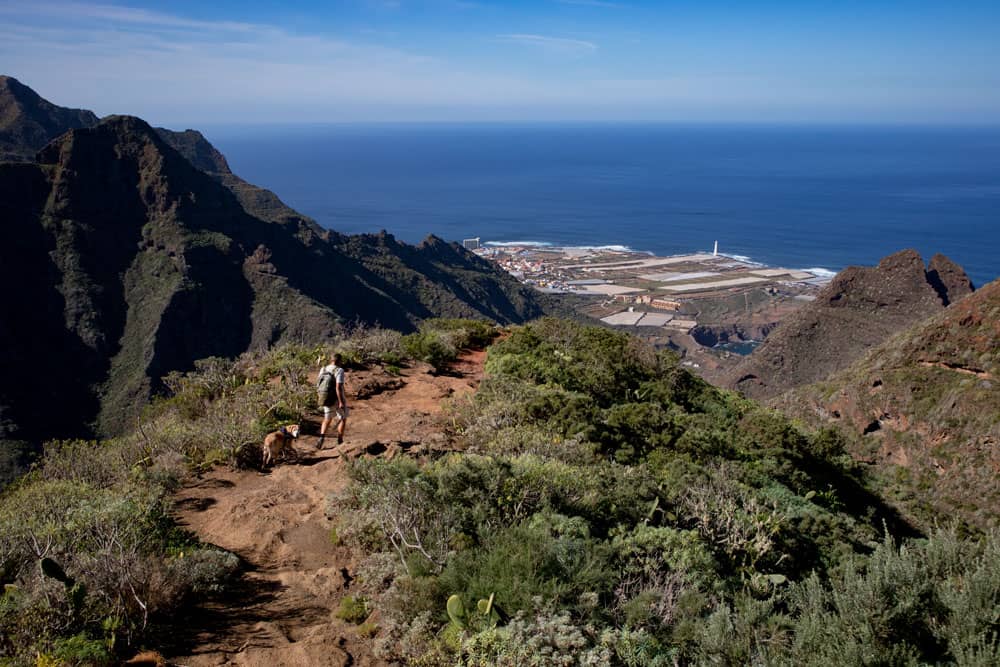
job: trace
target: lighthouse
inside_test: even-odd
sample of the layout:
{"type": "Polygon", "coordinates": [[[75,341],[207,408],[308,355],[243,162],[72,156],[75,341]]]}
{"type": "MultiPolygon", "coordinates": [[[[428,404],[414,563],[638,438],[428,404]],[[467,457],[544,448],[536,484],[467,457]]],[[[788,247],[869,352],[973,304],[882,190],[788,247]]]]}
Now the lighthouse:
{"type": "Polygon", "coordinates": [[[718,242],[717,239],[714,243],[713,256],[718,256],[718,242]]]}

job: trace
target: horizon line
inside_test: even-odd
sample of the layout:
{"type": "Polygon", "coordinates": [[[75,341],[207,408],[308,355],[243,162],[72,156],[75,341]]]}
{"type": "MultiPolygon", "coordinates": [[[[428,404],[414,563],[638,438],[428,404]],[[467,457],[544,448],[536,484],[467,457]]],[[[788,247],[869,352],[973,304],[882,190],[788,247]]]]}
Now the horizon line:
{"type": "MultiPolygon", "coordinates": [[[[372,127],[403,126],[525,126],[529,125],[540,126],[627,126],[746,127],[799,127],[830,128],[846,127],[865,128],[928,128],[953,129],[1000,129],[1000,121],[872,120],[703,120],[609,119],[519,119],[497,120],[449,119],[422,119],[418,120],[335,120],[313,121],[279,120],[235,121],[198,121],[202,127],[260,127],[264,126],[291,127],[368,126],[372,127]]],[[[168,120],[156,123],[166,125],[172,122],[168,120]]],[[[175,124],[180,125],[192,122],[188,120],[175,124]]]]}

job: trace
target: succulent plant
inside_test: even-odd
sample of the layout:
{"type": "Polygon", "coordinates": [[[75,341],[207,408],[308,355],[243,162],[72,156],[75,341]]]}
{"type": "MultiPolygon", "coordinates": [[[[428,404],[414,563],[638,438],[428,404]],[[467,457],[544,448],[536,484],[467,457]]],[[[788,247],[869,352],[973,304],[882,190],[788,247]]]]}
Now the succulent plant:
{"type": "Polygon", "coordinates": [[[466,626],[466,613],[465,606],[460,596],[456,595],[452,595],[448,599],[446,607],[448,615],[452,623],[459,628],[464,629],[466,626]]]}
{"type": "Polygon", "coordinates": [[[460,596],[456,595],[450,596],[447,603],[447,611],[453,625],[461,630],[472,624],[478,628],[484,625],[494,627],[499,624],[503,624],[509,621],[509,616],[500,609],[495,603],[495,592],[487,599],[481,599],[477,602],[475,615],[470,617],[460,596]]]}

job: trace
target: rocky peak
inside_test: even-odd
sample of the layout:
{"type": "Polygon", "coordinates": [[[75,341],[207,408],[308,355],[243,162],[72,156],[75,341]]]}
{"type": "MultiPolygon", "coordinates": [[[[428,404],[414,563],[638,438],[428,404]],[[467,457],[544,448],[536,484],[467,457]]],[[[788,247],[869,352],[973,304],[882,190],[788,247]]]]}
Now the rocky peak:
{"type": "Polygon", "coordinates": [[[938,253],[933,256],[928,264],[927,277],[928,281],[936,290],[945,305],[955,302],[972,293],[975,289],[971,280],[962,268],[943,254],[938,253]]]}
{"type": "Polygon", "coordinates": [[[169,130],[165,128],[154,128],[158,135],[167,143],[184,156],[198,169],[210,174],[232,174],[226,158],[197,130],[189,129],[179,132],[169,130]]]}
{"type": "Polygon", "coordinates": [[[39,96],[35,91],[9,76],[0,76],[0,161],[31,161],[36,152],[50,141],[68,130],[96,125],[99,121],[98,117],[90,111],[57,106],[39,96]]]}
{"type": "Polygon", "coordinates": [[[753,354],[739,364],[727,378],[726,383],[755,398],[767,398],[797,386],[817,381],[847,366],[871,347],[941,310],[973,289],[971,283],[963,270],[943,255],[938,255],[927,267],[917,251],[908,248],[882,259],[876,267],[849,267],[837,275],[815,300],[782,323],[753,354]]]}
{"type": "Polygon", "coordinates": [[[851,266],[839,273],[818,297],[817,301],[832,308],[847,308],[859,311],[874,312],[881,309],[919,302],[940,300],[937,293],[928,282],[923,260],[916,250],[908,249],[893,254],[881,260],[876,267],[851,266]]]}

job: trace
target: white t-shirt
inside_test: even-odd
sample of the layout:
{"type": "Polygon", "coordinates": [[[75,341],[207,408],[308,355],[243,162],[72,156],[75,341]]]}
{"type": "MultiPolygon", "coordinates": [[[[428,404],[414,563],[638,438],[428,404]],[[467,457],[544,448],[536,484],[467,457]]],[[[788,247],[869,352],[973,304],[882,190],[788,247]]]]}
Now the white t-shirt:
{"type": "Polygon", "coordinates": [[[333,364],[329,364],[321,369],[319,377],[326,373],[334,375],[334,380],[336,384],[344,384],[344,369],[333,364]]]}

